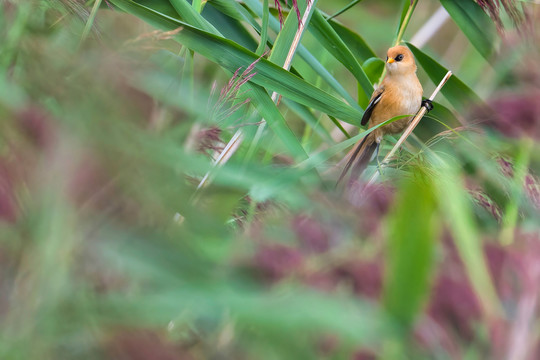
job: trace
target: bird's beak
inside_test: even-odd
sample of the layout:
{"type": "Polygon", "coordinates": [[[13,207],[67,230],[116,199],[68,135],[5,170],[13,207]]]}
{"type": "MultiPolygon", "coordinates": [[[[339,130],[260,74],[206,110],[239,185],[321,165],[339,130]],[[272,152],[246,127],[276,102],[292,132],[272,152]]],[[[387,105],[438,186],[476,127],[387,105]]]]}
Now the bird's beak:
{"type": "Polygon", "coordinates": [[[388,64],[393,63],[396,61],[393,59],[393,58],[389,57],[387,61],[387,63],[390,63],[388,64]]]}

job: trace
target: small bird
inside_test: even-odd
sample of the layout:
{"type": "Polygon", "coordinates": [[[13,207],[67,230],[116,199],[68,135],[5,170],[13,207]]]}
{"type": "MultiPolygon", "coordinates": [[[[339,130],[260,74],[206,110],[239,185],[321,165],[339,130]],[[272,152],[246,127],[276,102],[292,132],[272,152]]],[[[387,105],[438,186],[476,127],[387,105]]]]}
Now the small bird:
{"type": "MultiPolygon", "coordinates": [[[[394,117],[402,115],[415,115],[422,105],[427,107],[428,111],[433,107],[429,100],[422,101],[423,89],[416,75],[417,67],[412,53],[406,46],[394,46],[387,51],[386,66],[386,74],[380,86],[376,88],[365,111],[360,124],[371,128],[394,117]]],[[[413,116],[409,116],[395,121],[371,132],[358,143],[340,176],[338,185],[351,167],[351,181],[359,177],[368,164],[374,152],[378,155],[380,142],[385,134],[396,134],[402,132],[407,126],[413,116]]]]}

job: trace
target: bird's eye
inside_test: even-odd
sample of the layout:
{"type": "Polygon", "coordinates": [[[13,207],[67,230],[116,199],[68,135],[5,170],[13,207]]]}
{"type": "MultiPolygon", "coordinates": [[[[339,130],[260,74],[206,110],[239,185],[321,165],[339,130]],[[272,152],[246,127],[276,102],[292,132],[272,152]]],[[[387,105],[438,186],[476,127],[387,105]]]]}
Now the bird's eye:
{"type": "Polygon", "coordinates": [[[396,56],[395,60],[399,62],[399,61],[403,60],[404,56],[401,54],[400,54],[396,56]]]}

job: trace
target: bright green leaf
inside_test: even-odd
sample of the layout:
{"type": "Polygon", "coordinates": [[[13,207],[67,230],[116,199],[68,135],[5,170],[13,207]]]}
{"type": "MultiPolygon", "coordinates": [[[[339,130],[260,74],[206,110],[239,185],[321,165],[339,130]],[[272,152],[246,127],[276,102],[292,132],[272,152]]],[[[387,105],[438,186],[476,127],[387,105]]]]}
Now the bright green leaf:
{"type": "Polygon", "coordinates": [[[370,81],[373,83],[377,82],[380,78],[383,71],[384,70],[385,62],[379,58],[375,57],[373,57],[368,59],[362,64],[362,68],[363,68],[370,81]]]}
{"type": "Polygon", "coordinates": [[[454,21],[463,32],[472,44],[479,52],[488,61],[495,50],[496,42],[496,30],[493,22],[477,3],[473,1],[455,0],[441,0],[440,2],[448,12],[454,21]]]}
{"type": "Polygon", "coordinates": [[[435,240],[438,235],[440,224],[436,209],[436,199],[431,181],[423,173],[411,179],[407,179],[400,192],[394,210],[389,216],[389,233],[386,254],[384,290],[384,304],[389,313],[405,326],[409,326],[425,301],[428,294],[430,279],[430,272],[434,250],[435,240]]]}

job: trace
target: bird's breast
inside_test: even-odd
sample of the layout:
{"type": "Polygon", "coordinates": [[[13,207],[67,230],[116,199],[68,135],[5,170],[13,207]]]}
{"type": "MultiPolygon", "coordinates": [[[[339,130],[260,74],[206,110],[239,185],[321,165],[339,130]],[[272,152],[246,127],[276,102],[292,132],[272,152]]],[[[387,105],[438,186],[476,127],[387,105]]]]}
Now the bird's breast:
{"type": "MultiPolygon", "coordinates": [[[[380,102],[375,109],[370,120],[370,127],[374,126],[394,117],[404,115],[415,115],[421,105],[422,93],[422,88],[416,77],[410,79],[401,79],[397,81],[387,82],[384,85],[384,92],[380,102]]],[[[411,118],[407,117],[395,121],[385,126],[378,131],[377,137],[381,137],[383,133],[400,133],[406,126],[411,118]]]]}
{"type": "Polygon", "coordinates": [[[421,105],[421,93],[414,91],[410,91],[407,93],[403,95],[405,96],[400,97],[400,102],[399,106],[402,113],[405,114],[410,114],[414,115],[417,112],[421,105]]]}

